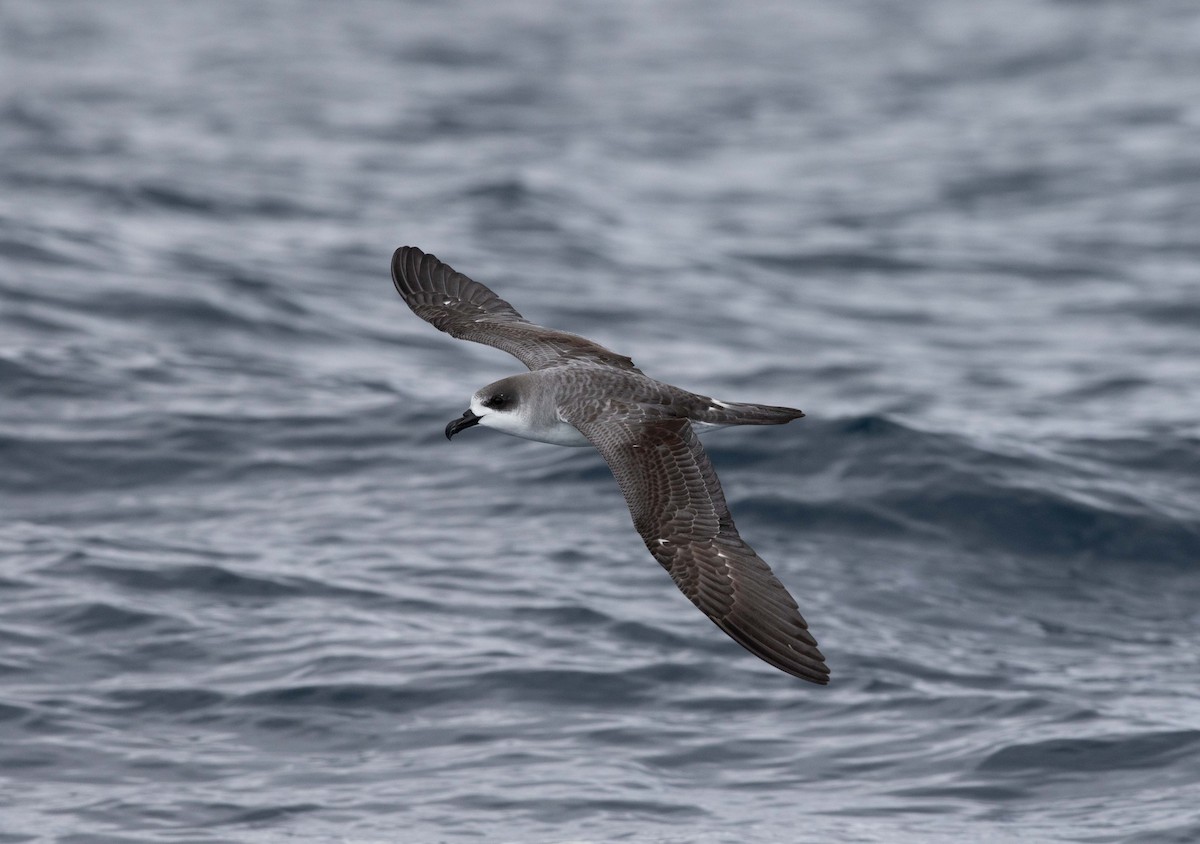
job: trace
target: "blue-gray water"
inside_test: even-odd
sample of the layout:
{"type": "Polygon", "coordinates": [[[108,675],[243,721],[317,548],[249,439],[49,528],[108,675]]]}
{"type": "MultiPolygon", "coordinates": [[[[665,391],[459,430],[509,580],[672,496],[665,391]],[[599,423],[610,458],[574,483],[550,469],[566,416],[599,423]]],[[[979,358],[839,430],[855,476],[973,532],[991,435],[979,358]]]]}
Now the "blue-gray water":
{"type": "Polygon", "coordinates": [[[28,3],[0,4],[0,841],[127,842],[941,842],[1200,841],[1200,7],[1190,2],[555,3],[28,3]],[[479,385],[522,368],[504,354],[443,336],[406,310],[388,280],[388,256],[402,242],[420,246],[491,286],[534,320],[594,337],[661,378],[719,398],[797,405],[810,416],[786,427],[718,432],[707,441],[742,532],[796,594],[835,674],[828,689],[800,683],[749,656],[697,613],[647,554],[599,455],[472,431],[447,444],[441,430],[479,385]]]}

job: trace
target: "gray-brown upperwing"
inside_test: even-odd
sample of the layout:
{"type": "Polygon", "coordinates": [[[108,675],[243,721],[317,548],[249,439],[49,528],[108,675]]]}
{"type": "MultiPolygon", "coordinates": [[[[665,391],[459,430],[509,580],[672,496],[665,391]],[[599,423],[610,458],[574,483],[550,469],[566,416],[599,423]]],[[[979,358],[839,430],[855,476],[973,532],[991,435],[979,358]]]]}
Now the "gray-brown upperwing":
{"type": "Polygon", "coordinates": [[[512,354],[531,370],[541,369],[571,360],[585,360],[602,363],[620,369],[638,371],[630,358],[615,353],[583,337],[530,323],[508,303],[485,286],[456,271],[432,255],[409,245],[396,249],[392,261],[392,276],[397,291],[415,314],[451,336],[492,346],[512,354]]]}
{"type": "Polygon", "coordinates": [[[763,560],[739,537],[714,469],[688,419],[664,416],[659,409],[607,400],[580,399],[563,406],[563,416],[597,447],[610,467],[626,499],[636,528],[653,556],[660,562],[686,596],[728,635],[759,658],[788,673],[817,684],[828,684],[829,670],[792,597],[763,560]]]}

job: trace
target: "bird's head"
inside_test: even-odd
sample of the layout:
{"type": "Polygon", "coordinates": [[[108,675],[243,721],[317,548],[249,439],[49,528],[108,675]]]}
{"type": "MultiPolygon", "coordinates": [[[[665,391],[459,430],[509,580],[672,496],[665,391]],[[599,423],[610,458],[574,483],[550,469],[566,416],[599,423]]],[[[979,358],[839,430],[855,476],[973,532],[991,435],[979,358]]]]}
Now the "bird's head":
{"type": "Polygon", "coordinates": [[[467,428],[477,425],[496,428],[506,432],[514,428],[519,428],[521,423],[518,410],[520,406],[518,385],[510,377],[493,383],[477,391],[472,397],[469,409],[460,417],[451,421],[445,428],[447,439],[467,428]]]}

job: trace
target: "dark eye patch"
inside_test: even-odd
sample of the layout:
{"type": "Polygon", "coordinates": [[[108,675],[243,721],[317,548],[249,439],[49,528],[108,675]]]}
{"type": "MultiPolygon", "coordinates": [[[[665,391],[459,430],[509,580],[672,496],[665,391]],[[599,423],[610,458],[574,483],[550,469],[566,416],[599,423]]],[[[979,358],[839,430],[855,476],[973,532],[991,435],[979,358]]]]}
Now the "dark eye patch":
{"type": "Polygon", "coordinates": [[[510,401],[509,397],[501,393],[497,393],[486,399],[483,403],[484,406],[493,409],[500,409],[509,405],[510,401]]]}

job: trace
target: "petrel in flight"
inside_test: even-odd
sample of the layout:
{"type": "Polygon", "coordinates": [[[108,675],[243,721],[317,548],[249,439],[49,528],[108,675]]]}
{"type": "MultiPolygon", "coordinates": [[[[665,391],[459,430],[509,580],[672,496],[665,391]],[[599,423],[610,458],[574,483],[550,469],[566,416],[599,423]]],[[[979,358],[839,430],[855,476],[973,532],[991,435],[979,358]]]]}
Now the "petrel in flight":
{"type": "Polygon", "coordinates": [[[405,246],[393,253],[392,272],[395,288],[415,314],[451,336],[500,348],[518,358],[531,371],[501,379],[474,392],[468,410],[445,427],[447,438],[477,424],[519,437],[565,446],[594,446],[607,462],[627,502],[635,526],[653,557],[665,568],[682,592],[727,635],[770,665],[809,682],[827,685],[830,672],[792,597],[763,560],[741,539],[730,514],[718,479],[696,431],[713,426],[784,424],[805,414],[796,409],[716,400],[649,378],[629,359],[583,337],[533,324],[492,291],[417,248],[405,246]]]}

